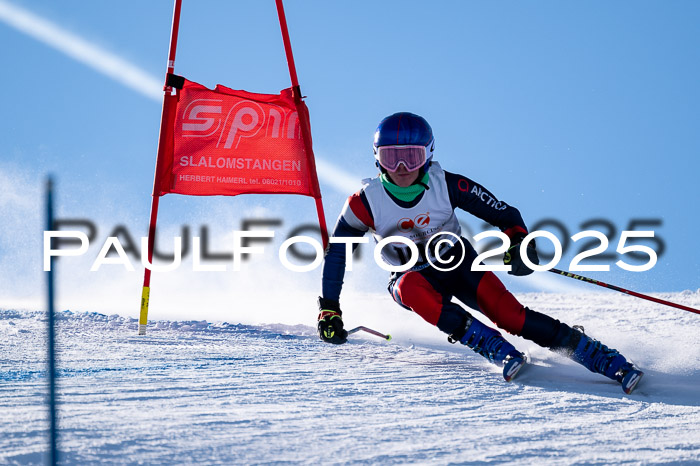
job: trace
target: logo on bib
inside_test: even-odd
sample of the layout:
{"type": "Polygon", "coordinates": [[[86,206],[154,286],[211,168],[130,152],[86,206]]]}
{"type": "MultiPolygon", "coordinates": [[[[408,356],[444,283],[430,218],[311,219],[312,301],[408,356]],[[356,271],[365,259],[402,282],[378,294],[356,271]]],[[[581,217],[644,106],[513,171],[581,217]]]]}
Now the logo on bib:
{"type": "Polygon", "coordinates": [[[430,220],[430,216],[428,211],[424,214],[420,214],[413,218],[415,219],[403,218],[398,221],[397,226],[398,230],[405,233],[413,230],[414,228],[423,229],[429,226],[430,220]]]}
{"type": "Polygon", "coordinates": [[[417,228],[425,228],[429,225],[430,221],[429,211],[428,213],[417,215],[414,219],[414,221],[417,228]]]}

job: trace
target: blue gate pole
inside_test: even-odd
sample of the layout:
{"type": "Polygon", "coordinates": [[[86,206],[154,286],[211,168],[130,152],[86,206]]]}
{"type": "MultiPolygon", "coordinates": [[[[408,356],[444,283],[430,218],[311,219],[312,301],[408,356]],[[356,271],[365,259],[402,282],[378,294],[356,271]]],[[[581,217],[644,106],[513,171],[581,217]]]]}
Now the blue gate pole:
{"type": "MultiPolygon", "coordinates": [[[[47,273],[48,329],[48,370],[49,392],[49,421],[50,425],[49,432],[49,464],[53,466],[57,464],[58,457],[57,446],[56,398],[56,385],[55,374],[56,376],[54,313],[54,259],[52,255],[50,259],[50,267],[47,273]]],[[[47,230],[53,230],[54,221],[53,202],[53,179],[49,175],[46,185],[46,202],[47,230]]]]}

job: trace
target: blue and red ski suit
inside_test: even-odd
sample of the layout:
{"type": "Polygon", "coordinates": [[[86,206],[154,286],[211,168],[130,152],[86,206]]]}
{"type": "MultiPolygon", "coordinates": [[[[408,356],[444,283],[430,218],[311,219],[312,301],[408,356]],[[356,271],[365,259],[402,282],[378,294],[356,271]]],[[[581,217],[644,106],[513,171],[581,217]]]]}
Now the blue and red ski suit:
{"type": "MultiPolygon", "coordinates": [[[[463,247],[465,256],[459,267],[450,271],[441,271],[426,264],[419,264],[406,272],[393,274],[389,283],[389,289],[395,301],[402,306],[415,312],[425,320],[449,335],[460,334],[469,316],[463,308],[450,300],[454,297],[469,307],[481,312],[498,326],[508,332],[534,341],[540,345],[554,349],[566,344],[570,333],[569,327],[555,319],[524,307],[505,287],[495,274],[489,271],[471,271],[471,265],[477,255],[468,240],[462,238],[461,244],[457,244],[454,249],[463,247]]],[[[459,208],[497,227],[511,238],[527,234],[527,228],[518,209],[499,200],[483,186],[464,176],[440,170],[440,177],[430,177],[431,183],[445,183],[431,188],[447,189],[449,204],[448,210],[459,208]]],[[[380,219],[374,216],[391,209],[385,209],[375,203],[373,209],[365,187],[349,197],[334,229],[333,237],[362,237],[369,231],[374,233],[380,219]]],[[[345,270],[345,244],[331,243],[327,251],[323,268],[322,293],[324,299],[339,302],[345,270]]],[[[428,191],[423,192],[410,202],[404,202],[387,192],[382,198],[404,209],[409,209],[418,204],[428,191]]],[[[450,250],[448,254],[463,252],[450,250]]]]}

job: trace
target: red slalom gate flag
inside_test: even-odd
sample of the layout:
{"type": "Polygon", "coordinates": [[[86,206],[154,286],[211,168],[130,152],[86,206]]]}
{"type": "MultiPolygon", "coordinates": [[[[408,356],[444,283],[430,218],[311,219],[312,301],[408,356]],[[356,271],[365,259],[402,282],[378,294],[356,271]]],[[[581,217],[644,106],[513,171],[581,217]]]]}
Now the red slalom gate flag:
{"type": "Polygon", "coordinates": [[[312,154],[307,154],[301,129],[301,121],[309,121],[307,108],[303,101],[295,102],[291,88],[283,90],[280,94],[258,94],[228,88],[218,84],[214,90],[180,77],[182,84],[175,95],[165,97],[171,100],[167,114],[167,134],[163,134],[165,147],[157,163],[157,176],[154,195],[173,193],[188,195],[235,195],[247,193],[299,194],[321,198],[312,154]],[[305,118],[299,119],[298,111],[305,112],[305,118]]]}

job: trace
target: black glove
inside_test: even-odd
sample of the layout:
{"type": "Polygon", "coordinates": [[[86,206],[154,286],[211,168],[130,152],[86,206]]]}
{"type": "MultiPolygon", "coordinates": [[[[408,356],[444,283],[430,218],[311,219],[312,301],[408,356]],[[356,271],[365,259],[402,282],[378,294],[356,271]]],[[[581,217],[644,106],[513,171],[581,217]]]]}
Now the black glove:
{"type": "MultiPolygon", "coordinates": [[[[507,273],[516,276],[522,276],[531,274],[533,270],[526,266],[521,259],[520,248],[525,235],[520,234],[513,237],[511,241],[512,245],[505,254],[503,260],[505,265],[512,265],[511,270],[507,273]]],[[[539,260],[536,249],[535,241],[531,240],[526,249],[528,259],[535,265],[539,265],[539,260]]]]}
{"type": "Polygon", "coordinates": [[[341,311],[338,302],[329,300],[319,297],[318,302],[320,312],[318,318],[318,323],[317,327],[319,336],[323,341],[336,344],[342,344],[346,342],[348,333],[344,328],[341,311]]]}

